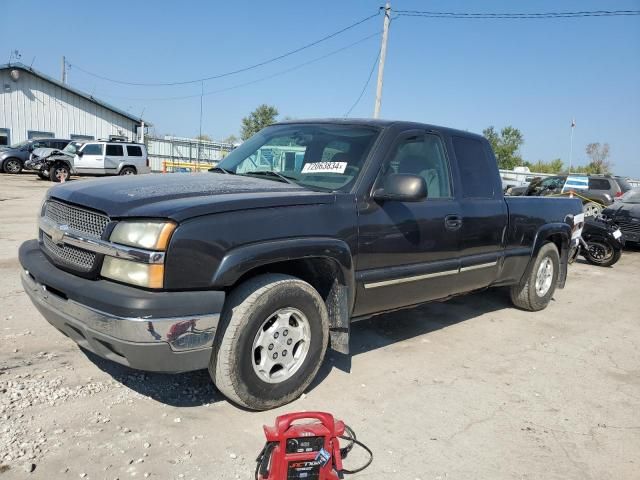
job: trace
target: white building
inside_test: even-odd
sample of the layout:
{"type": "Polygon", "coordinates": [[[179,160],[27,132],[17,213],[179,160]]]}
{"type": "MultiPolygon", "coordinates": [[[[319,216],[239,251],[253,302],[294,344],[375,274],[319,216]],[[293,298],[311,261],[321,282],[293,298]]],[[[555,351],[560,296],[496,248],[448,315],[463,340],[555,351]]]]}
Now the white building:
{"type": "Polygon", "coordinates": [[[130,140],[139,139],[143,128],[150,125],[140,118],[123,111],[20,63],[0,65],[0,145],[14,144],[32,138],[55,138],[84,140],[106,138],[110,135],[124,135],[130,140]]]}

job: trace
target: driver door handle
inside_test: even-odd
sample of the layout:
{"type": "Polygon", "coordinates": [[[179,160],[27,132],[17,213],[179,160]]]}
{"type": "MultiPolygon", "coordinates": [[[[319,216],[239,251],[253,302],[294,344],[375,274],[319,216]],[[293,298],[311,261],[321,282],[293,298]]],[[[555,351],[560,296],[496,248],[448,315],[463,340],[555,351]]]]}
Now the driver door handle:
{"type": "Polygon", "coordinates": [[[460,229],[462,225],[462,217],[458,215],[447,215],[444,220],[445,224],[445,228],[448,230],[453,231],[460,229]]]}

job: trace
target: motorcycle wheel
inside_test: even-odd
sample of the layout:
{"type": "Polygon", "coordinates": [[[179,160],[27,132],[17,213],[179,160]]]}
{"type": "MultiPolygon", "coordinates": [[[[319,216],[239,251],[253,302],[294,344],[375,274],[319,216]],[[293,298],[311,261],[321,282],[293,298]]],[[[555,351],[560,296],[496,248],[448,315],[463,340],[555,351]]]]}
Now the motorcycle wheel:
{"type": "Polygon", "coordinates": [[[614,265],[621,257],[623,251],[614,249],[612,246],[605,242],[594,241],[587,242],[588,248],[584,252],[585,259],[590,263],[594,265],[606,267],[614,265]]]}

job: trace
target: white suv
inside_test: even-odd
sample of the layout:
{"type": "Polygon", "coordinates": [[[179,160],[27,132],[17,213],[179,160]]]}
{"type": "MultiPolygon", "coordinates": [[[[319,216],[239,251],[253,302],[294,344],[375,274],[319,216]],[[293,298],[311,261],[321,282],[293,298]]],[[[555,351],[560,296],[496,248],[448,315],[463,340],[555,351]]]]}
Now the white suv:
{"type": "Polygon", "coordinates": [[[101,175],[131,175],[149,173],[150,171],[146,148],[144,144],[117,141],[97,141],[91,141],[81,144],[73,142],[62,151],[71,153],[70,150],[75,149],[71,173],[101,175]]]}
{"type": "Polygon", "coordinates": [[[83,142],[71,142],[62,150],[38,151],[34,152],[35,156],[33,168],[37,169],[41,178],[49,178],[53,181],[57,182],[68,179],[71,174],[90,175],[132,175],[150,173],[149,162],[145,145],[140,143],[111,140],[98,140],[83,142]]]}

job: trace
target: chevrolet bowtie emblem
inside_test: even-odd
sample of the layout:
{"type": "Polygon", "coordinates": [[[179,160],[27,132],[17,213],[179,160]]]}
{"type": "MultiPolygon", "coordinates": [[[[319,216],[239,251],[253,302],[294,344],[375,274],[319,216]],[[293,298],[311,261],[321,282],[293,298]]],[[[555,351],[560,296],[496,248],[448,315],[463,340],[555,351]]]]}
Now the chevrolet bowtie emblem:
{"type": "Polygon", "coordinates": [[[63,241],[65,233],[69,230],[69,226],[67,225],[57,225],[51,234],[52,241],[58,245],[60,245],[64,243],[63,241]]]}

